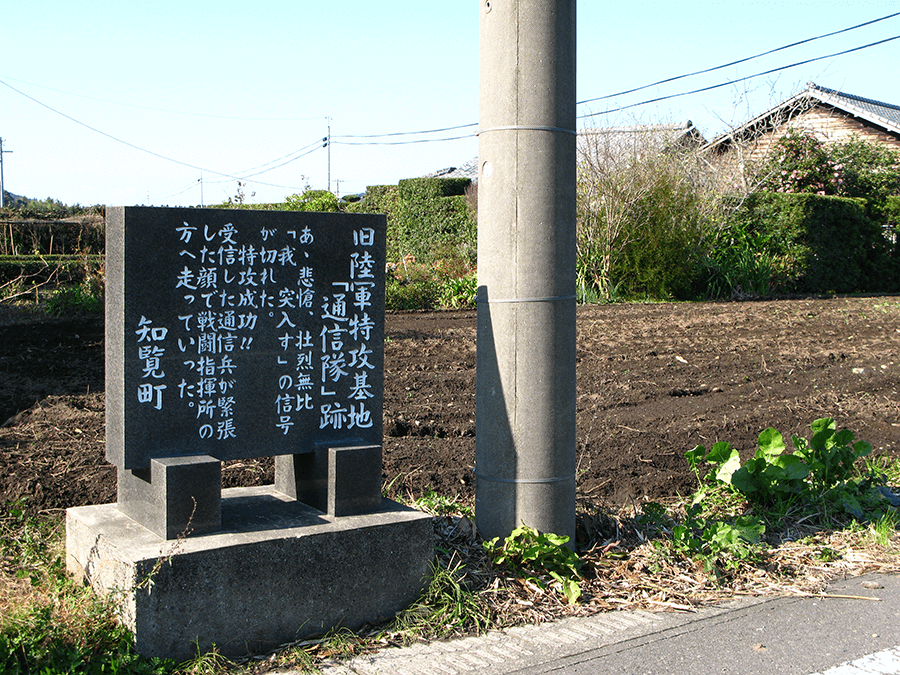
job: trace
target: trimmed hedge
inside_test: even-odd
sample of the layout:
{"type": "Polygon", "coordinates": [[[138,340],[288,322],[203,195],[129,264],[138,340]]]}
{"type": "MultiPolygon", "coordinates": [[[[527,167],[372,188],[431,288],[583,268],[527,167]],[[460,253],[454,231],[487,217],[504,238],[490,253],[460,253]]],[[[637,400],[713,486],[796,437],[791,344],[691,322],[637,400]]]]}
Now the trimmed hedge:
{"type": "Polygon", "coordinates": [[[400,196],[403,200],[415,202],[426,201],[443,197],[464,196],[467,188],[471,184],[471,180],[467,178],[416,178],[400,180],[398,186],[400,196]]]}
{"type": "Polygon", "coordinates": [[[764,254],[789,261],[777,290],[784,292],[819,293],[892,292],[899,289],[896,259],[892,254],[892,243],[884,236],[881,225],[868,217],[866,200],[806,194],[756,193],[747,198],[737,218],[747,230],[764,234],[766,241],[764,254]]]}
{"type": "Polygon", "coordinates": [[[412,257],[419,263],[430,263],[443,259],[465,260],[469,265],[474,265],[476,256],[476,220],[464,194],[471,183],[470,179],[417,178],[400,181],[398,185],[368,186],[364,200],[348,206],[348,212],[385,213],[388,221],[387,242],[387,259],[395,262],[412,257]]]}

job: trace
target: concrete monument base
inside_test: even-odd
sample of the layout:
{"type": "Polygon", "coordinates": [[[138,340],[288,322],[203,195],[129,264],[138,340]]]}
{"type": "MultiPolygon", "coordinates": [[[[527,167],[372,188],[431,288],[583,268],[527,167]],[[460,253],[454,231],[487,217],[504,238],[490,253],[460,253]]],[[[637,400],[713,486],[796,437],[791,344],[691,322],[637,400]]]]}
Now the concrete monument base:
{"type": "Polygon", "coordinates": [[[133,521],[113,504],[68,508],[66,530],[67,568],[100,592],[119,594],[121,619],[134,633],[138,653],[183,660],[216,647],[223,655],[234,656],[265,651],[301,638],[322,634],[339,625],[354,628],[389,618],[412,602],[426,584],[433,551],[431,516],[384,499],[376,512],[335,518],[276,491],[273,486],[223,489],[221,503],[222,531],[168,541],[133,521]]]}

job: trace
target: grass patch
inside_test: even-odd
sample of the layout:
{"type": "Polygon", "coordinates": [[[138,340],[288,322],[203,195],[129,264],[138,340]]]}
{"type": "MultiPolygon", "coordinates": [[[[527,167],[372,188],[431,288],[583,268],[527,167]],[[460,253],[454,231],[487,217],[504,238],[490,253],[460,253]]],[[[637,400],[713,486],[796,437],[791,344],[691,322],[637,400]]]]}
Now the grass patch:
{"type": "Polygon", "coordinates": [[[176,664],[158,659],[146,659],[135,653],[131,634],[117,622],[112,603],[69,579],[65,573],[63,523],[60,517],[33,518],[27,515],[24,502],[0,505],[0,672],[16,675],[30,673],[45,675],[111,673],[134,674],[160,674],[176,672],[176,664]]]}
{"type": "Polygon", "coordinates": [[[504,541],[481,542],[474,529],[474,503],[454,495],[441,495],[430,489],[408,502],[432,514],[436,545],[429,584],[415,603],[390,622],[353,632],[341,629],[317,638],[284,645],[267,656],[231,661],[214,652],[182,664],[136,655],[130,634],[116,622],[114,606],[66,578],[63,559],[62,522],[58,517],[28,517],[23,503],[3,505],[0,522],[0,673],[63,673],[257,673],[276,666],[317,673],[317,667],[389,647],[483,633],[491,629],[622,609],[687,610],[732,599],[737,595],[820,595],[830,579],[872,572],[900,573],[895,488],[900,466],[896,460],[868,457],[866,445],[835,429],[829,419],[815,422],[811,439],[794,439],[794,459],[787,459],[776,432],[765,430],[756,456],[742,464],[727,443],[686,453],[698,477],[698,490],[686,498],[662,503],[646,502],[615,510],[600,502],[580,499],[577,514],[578,553],[560,537],[520,527],[504,541]]]}

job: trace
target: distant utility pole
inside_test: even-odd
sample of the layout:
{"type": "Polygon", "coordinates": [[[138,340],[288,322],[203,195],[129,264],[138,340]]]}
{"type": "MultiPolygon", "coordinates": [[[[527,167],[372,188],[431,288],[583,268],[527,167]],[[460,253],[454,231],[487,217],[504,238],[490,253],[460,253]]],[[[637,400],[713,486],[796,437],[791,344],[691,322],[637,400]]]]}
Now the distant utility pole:
{"type": "Polygon", "coordinates": [[[331,148],[330,137],[331,139],[330,122],[331,118],[327,117],[328,124],[327,129],[327,136],[324,140],[327,148],[327,169],[328,185],[327,189],[330,193],[331,189],[331,153],[330,146],[331,148]]]}
{"type": "Polygon", "coordinates": [[[505,537],[522,523],[539,531],[567,535],[575,543],[576,411],[576,286],[575,281],[576,165],[575,58],[576,0],[480,0],[480,51],[477,349],[476,390],[476,515],[478,531],[486,539],[505,537]]]}
{"type": "Polygon", "coordinates": [[[13,151],[7,150],[3,150],[3,140],[4,139],[0,138],[0,208],[3,208],[5,204],[5,183],[3,175],[3,153],[10,153],[13,151]]]}

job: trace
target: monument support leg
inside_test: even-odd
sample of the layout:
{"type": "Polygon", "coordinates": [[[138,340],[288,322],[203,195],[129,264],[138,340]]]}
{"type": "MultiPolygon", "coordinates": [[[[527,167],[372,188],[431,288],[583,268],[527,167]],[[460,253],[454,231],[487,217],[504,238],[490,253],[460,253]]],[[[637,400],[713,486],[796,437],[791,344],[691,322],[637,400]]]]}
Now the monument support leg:
{"type": "Polygon", "coordinates": [[[183,536],[207,534],[221,530],[221,462],[212,456],[194,456],[151,459],[151,468],[142,470],[118,469],[118,510],[164,539],[173,539],[183,536]]]}
{"type": "Polygon", "coordinates": [[[275,456],[275,490],[335,517],[372,513],[380,509],[382,500],[381,488],[382,447],[378,445],[335,447],[321,446],[311,453],[275,456]]]}
{"type": "Polygon", "coordinates": [[[575,351],[576,132],[575,127],[575,0],[482,0],[481,7],[478,255],[479,269],[477,383],[476,492],[477,527],[484,538],[503,537],[522,523],[542,531],[566,535],[575,542],[575,412],[576,390],[575,351]]]}

